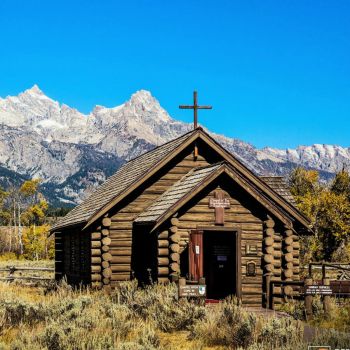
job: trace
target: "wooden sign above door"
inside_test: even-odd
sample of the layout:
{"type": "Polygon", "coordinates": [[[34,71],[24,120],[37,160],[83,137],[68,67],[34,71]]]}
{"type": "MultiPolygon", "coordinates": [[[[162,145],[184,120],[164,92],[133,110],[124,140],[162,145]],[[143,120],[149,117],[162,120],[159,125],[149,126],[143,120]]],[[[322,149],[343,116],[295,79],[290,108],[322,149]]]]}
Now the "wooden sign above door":
{"type": "Polygon", "coordinates": [[[225,195],[223,191],[219,189],[214,192],[214,197],[210,198],[209,201],[209,208],[214,208],[215,210],[215,224],[218,225],[224,225],[224,213],[225,213],[224,209],[229,208],[230,208],[230,202],[229,198],[225,198],[225,195]]]}

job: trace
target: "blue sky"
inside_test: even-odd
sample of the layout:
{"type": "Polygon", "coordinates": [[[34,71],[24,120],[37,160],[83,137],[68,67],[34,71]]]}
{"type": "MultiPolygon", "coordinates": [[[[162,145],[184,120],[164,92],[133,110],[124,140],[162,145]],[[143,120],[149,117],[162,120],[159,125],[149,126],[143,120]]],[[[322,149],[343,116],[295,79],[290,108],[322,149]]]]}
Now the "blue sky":
{"type": "Polygon", "coordinates": [[[350,147],[350,0],[252,1],[165,1],[73,1],[0,0],[0,96],[14,95],[36,83],[49,96],[87,113],[97,104],[111,107],[125,102],[135,90],[149,89],[174,118],[189,122],[193,119],[190,111],[178,110],[178,105],[191,103],[193,89],[197,89],[200,103],[213,105],[213,111],[204,111],[199,114],[199,121],[213,131],[245,140],[257,146],[294,147],[299,144],[326,143],[350,147]]]}

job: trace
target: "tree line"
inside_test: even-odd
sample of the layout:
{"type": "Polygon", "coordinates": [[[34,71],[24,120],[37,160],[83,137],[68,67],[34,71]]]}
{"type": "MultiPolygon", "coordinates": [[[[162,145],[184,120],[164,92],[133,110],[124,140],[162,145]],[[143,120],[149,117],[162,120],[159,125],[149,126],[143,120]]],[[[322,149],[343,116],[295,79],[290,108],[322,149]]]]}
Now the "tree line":
{"type": "Polygon", "coordinates": [[[48,210],[48,204],[44,197],[39,191],[40,179],[24,181],[19,187],[13,186],[6,190],[0,187],[0,223],[1,227],[0,234],[0,251],[3,253],[14,253],[18,256],[23,256],[29,259],[48,259],[54,257],[54,243],[53,238],[49,236],[50,225],[47,214],[48,210]]]}
{"type": "Polygon", "coordinates": [[[313,232],[311,236],[302,237],[302,256],[305,262],[314,261],[325,261],[350,262],[350,174],[344,169],[337,173],[333,180],[328,183],[321,182],[317,171],[297,168],[290,174],[289,181],[290,190],[296,201],[297,206],[302,213],[310,219],[313,232]]]}

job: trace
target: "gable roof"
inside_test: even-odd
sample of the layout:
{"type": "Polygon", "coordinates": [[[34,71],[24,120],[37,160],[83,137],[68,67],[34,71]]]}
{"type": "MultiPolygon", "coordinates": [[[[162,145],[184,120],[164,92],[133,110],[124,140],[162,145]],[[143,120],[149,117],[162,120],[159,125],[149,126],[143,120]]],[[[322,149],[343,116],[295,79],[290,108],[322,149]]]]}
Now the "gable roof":
{"type": "Polygon", "coordinates": [[[124,164],[115,174],[110,177],[100,186],[86,199],[80,204],[74,208],[64,217],[60,220],[52,227],[51,231],[54,231],[60,228],[87,222],[95,213],[113,200],[117,196],[127,189],[132,184],[144,177],[145,173],[151,169],[163,159],[172,152],[195,132],[194,130],[156,148],[143,154],[124,164]]]}
{"type": "Polygon", "coordinates": [[[163,194],[149,207],[137,217],[134,221],[137,222],[156,222],[162,215],[168,211],[170,207],[176,203],[189,193],[195,189],[206,177],[212,174],[215,170],[219,169],[222,163],[221,163],[201,168],[195,168],[186,175],[180,180],[171,187],[163,194]]]}
{"type": "Polygon", "coordinates": [[[259,177],[265,181],[273,190],[285,199],[291,204],[296,207],[296,202],[288,187],[284,177],[280,176],[261,176],[259,177]]]}
{"type": "Polygon", "coordinates": [[[288,213],[299,221],[304,227],[309,227],[309,220],[295,207],[270,187],[267,183],[256,175],[214,139],[200,127],[154,149],[141,155],[125,164],[113,175],[104,183],[100,186],[83,202],[72,210],[52,227],[51,232],[57,231],[59,229],[84,223],[86,228],[106,213],[121,200],[137,188],[178,154],[195,140],[200,139],[208,145],[221,156],[226,161],[242,176],[252,185],[256,186],[260,191],[272,199],[288,213]]]}
{"type": "Polygon", "coordinates": [[[161,223],[172,215],[188,201],[203,189],[209,183],[223,173],[225,173],[235,180],[240,186],[245,188],[254,197],[271,212],[277,216],[280,220],[286,224],[288,224],[290,220],[290,216],[272,201],[261,193],[255,186],[250,187],[244,179],[236,172],[234,168],[225,161],[212,165],[194,169],[177,182],[164,193],[142,213],[135,219],[135,222],[142,223],[153,223],[157,224],[154,228],[158,227],[161,223]]]}

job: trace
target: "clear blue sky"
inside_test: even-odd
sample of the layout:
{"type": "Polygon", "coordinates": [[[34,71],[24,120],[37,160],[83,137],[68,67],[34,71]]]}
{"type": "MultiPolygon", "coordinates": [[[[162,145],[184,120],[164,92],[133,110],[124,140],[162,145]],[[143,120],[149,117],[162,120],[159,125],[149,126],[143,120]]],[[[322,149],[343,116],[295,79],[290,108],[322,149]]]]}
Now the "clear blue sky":
{"type": "Polygon", "coordinates": [[[213,104],[214,110],[199,113],[200,122],[213,131],[248,141],[257,146],[294,147],[299,144],[326,143],[350,146],[350,0],[252,1],[181,1],[125,1],[88,1],[62,0],[58,1],[0,0],[0,96],[17,94],[35,83],[49,96],[87,113],[97,104],[111,107],[124,102],[136,90],[148,88],[174,118],[186,121],[192,121],[192,112],[178,109],[178,105],[191,102],[193,88],[198,90],[200,103],[213,104]]]}

